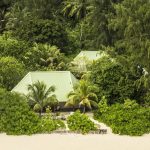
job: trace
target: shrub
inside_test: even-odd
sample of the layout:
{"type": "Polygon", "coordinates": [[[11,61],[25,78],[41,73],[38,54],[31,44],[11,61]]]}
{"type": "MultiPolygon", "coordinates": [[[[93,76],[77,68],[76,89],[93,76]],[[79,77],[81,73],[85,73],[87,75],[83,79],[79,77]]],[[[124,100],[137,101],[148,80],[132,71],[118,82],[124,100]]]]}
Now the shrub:
{"type": "Polygon", "coordinates": [[[37,124],[39,123],[39,117],[33,112],[29,110],[29,107],[27,103],[25,98],[19,94],[7,92],[4,90],[0,90],[0,132],[4,132],[8,134],[18,135],[23,134],[30,134],[37,133],[39,129],[38,128],[37,124]]]}
{"type": "Polygon", "coordinates": [[[56,124],[52,119],[48,117],[49,118],[45,117],[42,117],[39,124],[40,129],[39,130],[40,133],[49,133],[54,130],[56,130],[56,124]]]}
{"type": "Polygon", "coordinates": [[[49,114],[40,118],[39,119],[39,115],[38,115],[33,112],[29,110],[29,105],[28,107],[27,101],[25,97],[20,95],[16,93],[7,92],[5,89],[1,89],[0,87],[0,132],[5,132],[6,134],[19,135],[25,134],[28,135],[38,133],[48,133],[59,128],[64,128],[65,126],[63,122],[59,120],[52,120],[52,119],[49,114]]]}
{"type": "Polygon", "coordinates": [[[83,134],[87,133],[92,130],[96,130],[96,127],[95,127],[93,122],[84,114],[82,114],[78,111],[77,110],[74,114],[68,117],[67,121],[69,129],[73,131],[78,131],[82,133],[83,134]]]}
{"type": "Polygon", "coordinates": [[[65,124],[60,120],[53,120],[51,117],[50,113],[48,114],[47,114],[41,118],[39,125],[39,132],[42,133],[49,133],[60,128],[65,128],[65,124]]]}
{"type": "MultiPolygon", "coordinates": [[[[94,115],[96,119],[97,119],[100,121],[105,123],[112,128],[112,131],[117,134],[125,135],[129,135],[136,136],[142,135],[150,132],[150,108],[145,108],[140,106],[134,101],[127,99],[124,104],[115,104],[109,107],[108,107],[107,111],[103,111],[103,113],[101,113],[101,107],[96,111],[94,115]]],[[[101,104],[100,106],[102,106],[101,104]]]]}
{"type": "Polygon", "coordinates": [[[101,115],[106,112],[107,112],[109,108],[107,102],[107,100],[105,96],[103,96],[101,100],[98,104],[98,109],[96,110],[94,116],[95,114],[95,118],[99,117],[99,115],[101,115]]]}
{"type": "Polygon", "coordinates": [[[67,128],[66,127],[63,121],[59,120],[54,120],[54,121],[56,125],[56,129],[62,128],[61,129],[67,128]]]}

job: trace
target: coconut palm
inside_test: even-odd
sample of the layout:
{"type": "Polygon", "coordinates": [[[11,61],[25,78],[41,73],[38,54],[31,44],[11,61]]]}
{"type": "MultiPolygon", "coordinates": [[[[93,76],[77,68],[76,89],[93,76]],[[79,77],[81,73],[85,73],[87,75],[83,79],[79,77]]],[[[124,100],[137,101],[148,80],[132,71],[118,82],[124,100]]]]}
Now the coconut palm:
{"type": "Polygon", "coordinates": [[[68,101],[66,102],[65,107],[70,107],[70,105],[73,109],[74,112],[75,106],[79,104],[79,99],[78,95],[74,92],[71,91],[68,95],[67,98],[68,96],[68,101]]]}
{"type": "Polygon", "coordinates": [[[51,95],[53,94],[51,93],[55,91],[55,87],[53,86],[49,86],[51,87],[47,88],[45,83],[43,82],[38,81],[32,84],[29,84],[28,87],[29,92],[28,97],[30,101],[34,104],[34,108],[32,108],[36,111],[40,111],[39,112],[40,117],[42,112],[43,112],[43,108],[50,103],[50,99],[55,95],[51,95]]]}
{"type": "Polygon", "coordinates": [[[87,14],[88,6],[88,0],[68,0],[64,1],[64,7],[62,11],[64,14],[65,15],[71,17],[73,17],[79,20],[83,19],[86,15],[87,14]]]}
{"type": "Polygon", "coordinates": [[[48,108],[49,106],[54,113],[56,109],[56,105],[57,107],[59,103],[56,97],[56,95],[52,95],[51,97],[47,99],[47,102],[48,108]]]}
{"type": "Polygon", "coordinates": [[[86,19],[86,17],[88,13],[92,8],[89,4],[90,2],[90,0],[66,0],[63,2],[64,6],[64,7],[62,11],[65,16],[69,17],[74,18],[78,21],[80,21],[80,41],[81,47],[82,49],[82,43],[81,45],[83,34],[83,25],[84,25],[82,21],[85,17],[86,19]]]}
{"type": "Polygon", "coordinates": [[[68,97],[69,99],[66,103],[65,107],[66,106],[74,106],[78,104],[79,106],[83,106],[83,113],[85,113],[86,107],[89,107],[87,108],[92,109],[92,106],[97,107],[97,99],[98,101],[96,94],[93,92],[92,91],[93,86],[90,86],[90,85],[87,81],[83,80],[81,80],[75,89],[74,92],[69,93],[68,97]]]}

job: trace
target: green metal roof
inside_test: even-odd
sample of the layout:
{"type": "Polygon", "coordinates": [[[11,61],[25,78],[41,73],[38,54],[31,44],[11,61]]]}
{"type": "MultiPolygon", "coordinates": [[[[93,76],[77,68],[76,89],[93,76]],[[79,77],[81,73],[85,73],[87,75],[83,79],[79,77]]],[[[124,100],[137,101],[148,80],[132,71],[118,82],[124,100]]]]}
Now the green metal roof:
{"type": "Polygon", "coordinates": [[[73,87],[78,81],[70,71],[39,71],[35,72],[30,72],[15,86],[12,90],[12,92],[18,92],[27,95],[28,93],[27,85],[32,84],[35,82],[39,80],[39,81],[43,81],[47,86],[48,87],[52,86],[53,84],[56,88],[54,95],[55,93],[59,102],[67,101],[67,94],[71,91],[73,91],[73,87]]]}
{"type": "Polygon", "coordinates": [[[73,70],[81,72],[84,72],[88,71],[87,66],[92,63],[96,60],[103,57],[104,56],[106,56],[106,53],[98,51],[81,51],[74,59],[71,63],[75,66],[72,67],[73,70]]]}
{"type": "Polygon", "coordinates": [[[90,61],[95,60],[101,57],[100,52],[98,51],[82,51],[74,58],[74,62],[76,59],[80,59],[81,57],[85,57],[90,61]]]}

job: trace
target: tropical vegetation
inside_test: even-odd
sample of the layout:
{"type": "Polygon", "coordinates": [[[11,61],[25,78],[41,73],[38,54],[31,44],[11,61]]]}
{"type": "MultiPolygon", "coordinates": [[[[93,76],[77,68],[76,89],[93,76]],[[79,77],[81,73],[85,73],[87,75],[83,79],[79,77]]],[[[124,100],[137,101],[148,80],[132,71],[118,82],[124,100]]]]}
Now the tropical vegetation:
{"type": "Polygon", "coordinates": [[[85,113],[86,109],[87,106],[90,109],[92,109],[92,106],[97,107],[97,95],[93,92],[94,88],[94,86],[91,86],[88,82],[84,80],[80,80],[80,83],[75,86],[75,88],[74,92],[70,92],[68,95],[68,100],[65,105],[66,107],[69,106],[73,106],[73,107],[77,105],[80,107],[83,107],[83,113],[85,113]]]}
{"type": "Polygon", "coordinates": [[[126,99],[123,105],[118,103],[110,106],[107,103],[107,99],[103,97],[102,101],[100,101],[98,110],[94,112],[95,119],[99,120],[99,121],[104,123],[111,127],[111,128],[113,132],[114,133],[122,135],[126,135],[137,136],[145,134],[150,132],[150,108],[145,108],[136,103],[136,101],[134,100],[126,99]]]}
{"type": "MultiPolygon", "coordinates": [[[[37,112],[42,116],[41,113],[45,113],[46,109],[49,108],[55,112],[58,104],[57,97],[52,93],[56,90],[51,84],[47,88],[44,83],[38,81],[29,86],[29,94],[27,97],[19,94],[10,92],[17,83],[30,71],[60,71],[67,70],[72,72],[80,80],[78,85],[68,95],[68,100],[65,105],[66,107],[79,108],[84,112],[91,109],[96,109],[94,114],[96,119],[109,125],[112,129],[114,133],[132,135],[141,135],[145,133],[150,133],[149,127],[150,123],[149,115],[150,101],[150,44],[150,0],[55,0],[1,0],[0,3],[0,123],[0,131],[9,134],[29,134],[47,132],[57,129],[57,123],[50,117],[38,117],[37,112]],[[87,72],[82,72],[73,70],[71,64],[72,60],[79,52],[86,50],[104,52],[107,56],[94,61],[89,65],[87,72]]],[[[83,133],[90,130],[83,129],[83,133]]],[[[76,115],[82,118],[84,116],[76,115]]],[[[80,130],[78,127],[74,130],[80,130]]]]}
{"type": "Polygon", "coordinates": [[[93,122],[88,118],[89,117],[84,114],[81,114],[80,111],[76,111],[75,113],[70,116],[69,116],[67,120],[68,126],[71,131],[77,131],[83,134],[85,134],[89,132],[90,131],[95,131],[97,129],[93,122]]]}
{"type": "Polygon", "coordinates": [[[28,102],[25,96],[15,93],[8,92],[4,89],[0,89],[0,132],[13,135],[23,135],[21,134],[29,135],[37,133],[49,133],[59,128],[63,128],[65,127],[64,123],[60,120],[53,120],[49,113],[48,112],[45,116],[41,117],[35,113],[31,110],[28,104],[28,102]]]}
{"type": "Polygon", "coordinates": [[[56,97],[53,93],[53,96],[51,93],[55,91],[55,87],[54,86],[50,86],[47,90],[47,87],[44,82],[36,81],[38,82],[32,83],[34,84],[29,84],[28,87],[29,93],[27,97],[29,100],[29,102],[32,106],[33,104],[33,109],[36,111],[38,111],[40,116],[41,116],[42,113],[44,108],[45,107],[49,105],[50,105],[51,101],[52,98],[52,100],[57,98],[56,97]]]}

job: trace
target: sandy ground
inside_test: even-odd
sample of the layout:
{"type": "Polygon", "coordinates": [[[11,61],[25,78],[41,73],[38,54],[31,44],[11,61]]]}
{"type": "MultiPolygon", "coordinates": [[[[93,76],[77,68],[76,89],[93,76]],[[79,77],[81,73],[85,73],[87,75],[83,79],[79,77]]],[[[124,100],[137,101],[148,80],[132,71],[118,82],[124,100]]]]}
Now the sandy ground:
{"type": "Polygon", "coordinates": [[[100,135],[90,135],[70,134],[43,134],[28,136],[9,136],[5,134],[0,134],[0,150],[52,150],[102,150],[150,150],[150,134],[142,136],[143,137],[137,137],[121,136],[112,134],[100,135]]]}

